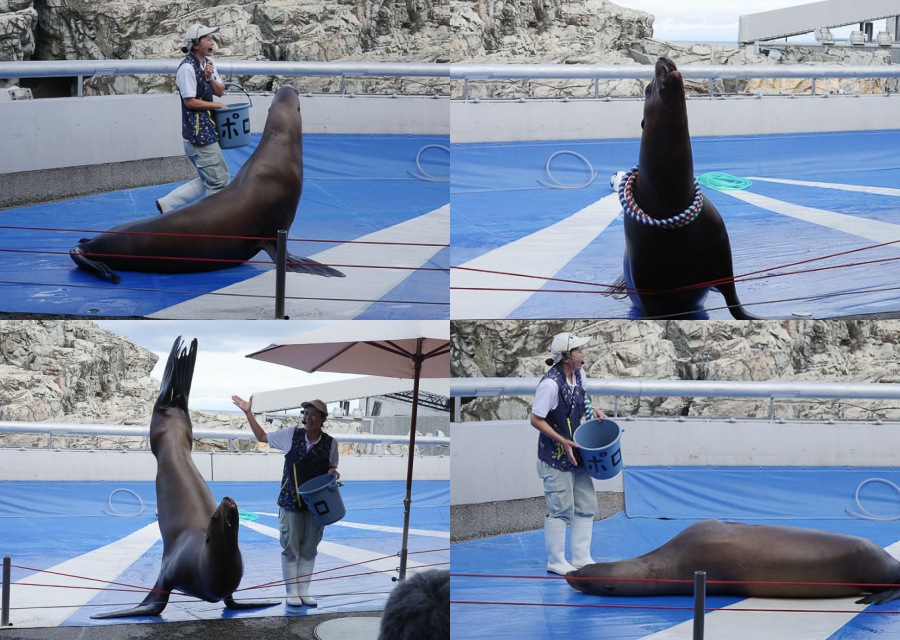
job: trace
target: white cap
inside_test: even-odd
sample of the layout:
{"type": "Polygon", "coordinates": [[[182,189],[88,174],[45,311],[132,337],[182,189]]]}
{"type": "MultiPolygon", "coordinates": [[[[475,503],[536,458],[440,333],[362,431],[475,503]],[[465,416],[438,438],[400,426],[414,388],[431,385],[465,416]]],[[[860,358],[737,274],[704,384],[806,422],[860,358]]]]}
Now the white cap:
{"type": "Polygon", "coordinates": [[[185,33],[184,38],[189,49],[192,42],[200,39],[205,36],[218,32],[220,28],[218,27],[209,27],[199,23],[195,23],[188,27],[185,33]]]}
{"type": "Polygon", "coordinates": [[[554,336],[550,349],[552,358],[555,362],[559,362],[563,356],[568,354],[574,349],[580,348],[587,344],[591,338],[578,337],[565,331],[554,336]]]}

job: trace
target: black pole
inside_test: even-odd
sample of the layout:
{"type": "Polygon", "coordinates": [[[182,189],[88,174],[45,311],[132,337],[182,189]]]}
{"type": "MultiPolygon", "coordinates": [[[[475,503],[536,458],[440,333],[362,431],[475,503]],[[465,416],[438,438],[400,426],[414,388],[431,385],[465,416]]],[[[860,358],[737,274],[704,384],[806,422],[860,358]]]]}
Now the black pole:
{"type": "Polygon", "coordinates": [[[422,353],[423,338],[417,338],[416,354],[414,360],[414,381],[412,410],[410,426],[410,438],[406,490],[406,496],[404,500],[404,522],[401,553],[400,559],[399,580],[405,579],[407,566],[408,546],[408,540],[410,521],[411,493],[412,486],[414,459],[414,452],[419,392],[419,383],[423,358],[422,353]]]}
{"type": "Polygon", "coordinates": [[[2,602],[0,602],[0,628],[12,626],[9,622],[10,600],[11,572],[11,558],[5,555],[3,559],[2,578],[2,602]]]}
{"type": "Polygon", "coordinates": [[[694,575],[694,608],[693,631],[693,640],[703,640],[704,636],[705,611],[706,597],[706,571],[696,571],[694,575]]]}
{"type": "Polygon", "coordinates": [[[286,257],[287,253],[286,246],[287,230],[279,230],[277,233],[276,258],[276,280],[275,303],[275,319],[284,319],[285,311],[285,291],[286,269],[286,257]]]}

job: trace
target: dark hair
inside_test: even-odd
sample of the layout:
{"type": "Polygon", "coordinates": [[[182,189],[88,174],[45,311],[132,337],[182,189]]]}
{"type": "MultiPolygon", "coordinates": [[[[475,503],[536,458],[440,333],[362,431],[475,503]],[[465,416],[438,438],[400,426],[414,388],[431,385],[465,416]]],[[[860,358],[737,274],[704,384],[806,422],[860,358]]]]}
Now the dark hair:
{"type": "Polygon", "coordinates": [[[399,582],[389,597],[381,621],[379,640],[450,640],[450,616],[449,607],[450,585],[449,572],[444,570],[430,570],[416,573],[399,582]]]}

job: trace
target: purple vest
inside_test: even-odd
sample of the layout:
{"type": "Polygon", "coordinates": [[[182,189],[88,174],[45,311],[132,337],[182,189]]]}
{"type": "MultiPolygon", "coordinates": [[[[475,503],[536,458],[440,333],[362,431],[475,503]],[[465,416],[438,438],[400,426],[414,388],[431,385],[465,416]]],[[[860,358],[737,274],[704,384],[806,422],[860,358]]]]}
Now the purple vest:
{"type": "MultiPolygon", "coordinates": [[[[572,441],[576,429],[581,423],[585,409],[585,391],[582,385],[580,376],[575,373],[575,386],[571,387],[567,385],[566,376],[558,365],[553,365],[542,379],[550,379],[556,382],[559,390],[556,408],[550,411],[545,418],[549,425],[559,434],[572,441]]],[[[541,432],[538,443],[538,458],[558,470],[567,471],[575,468],[569,459],[564,447],[541,432]]],[[[579,451],[575,449],[576,459],[579,451]]]]}

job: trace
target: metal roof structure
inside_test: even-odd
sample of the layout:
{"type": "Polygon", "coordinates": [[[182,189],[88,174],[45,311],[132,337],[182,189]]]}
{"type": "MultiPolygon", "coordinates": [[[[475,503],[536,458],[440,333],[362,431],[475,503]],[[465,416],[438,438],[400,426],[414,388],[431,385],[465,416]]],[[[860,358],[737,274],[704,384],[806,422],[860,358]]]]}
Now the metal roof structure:
{"type": "Polygon", "coordinates": [[[900,14],[900,7],[895,0],[865,0],[861,2],[849,2],[845,0],[824,0],[806,4],[740,16],[739,20],[738,41],[740,45],[809,33],[820,27],[832,28],[861,23],[892,17],[900,14]]]}

